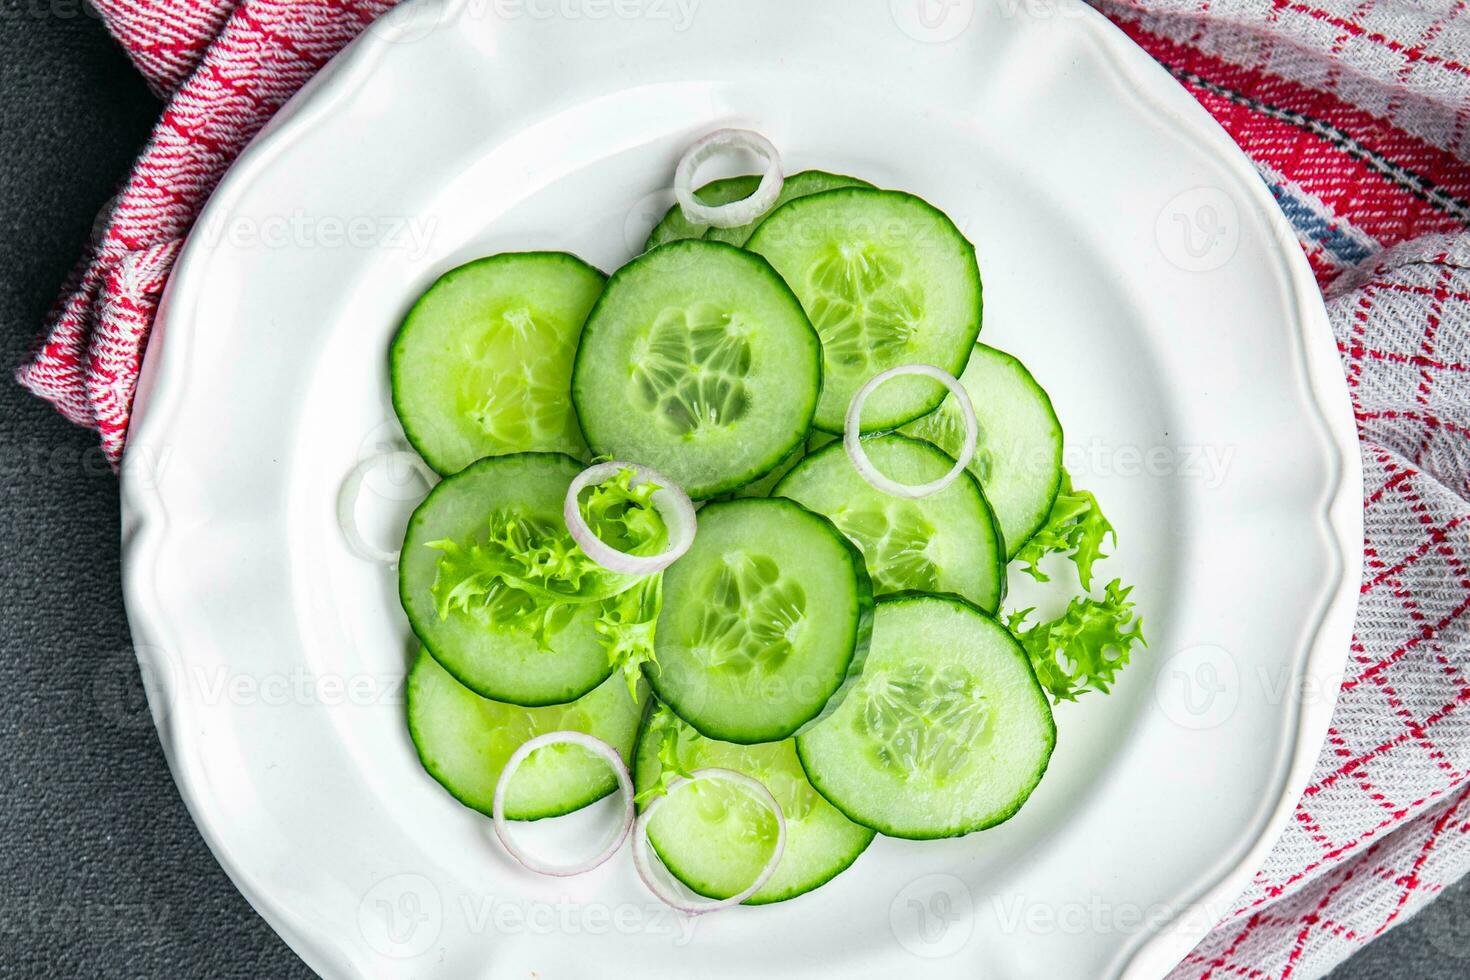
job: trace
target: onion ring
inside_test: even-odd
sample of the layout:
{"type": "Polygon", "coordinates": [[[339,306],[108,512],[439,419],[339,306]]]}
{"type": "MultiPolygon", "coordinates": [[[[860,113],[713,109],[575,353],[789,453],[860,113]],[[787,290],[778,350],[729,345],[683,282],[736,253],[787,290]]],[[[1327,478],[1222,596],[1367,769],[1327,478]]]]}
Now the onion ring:
{"type": "Polygon", "coordinates": [[[843,438],[844,447],[858,474],[875,489],[893,496],[910,499],[921,499],[943,490],[960,475],[974,458],[978,442],[978,422],[968,393],[953,376],[937,367],[925,364],[910,364],[892,368],[873,377],[854,394],[846,413],[843,438]],[[892,378],[909,375],[929,377],[945,385],[958,403],[965,429],[965,436],[960,456],[947,474],[928,483],[913,485],[900,483],[881,473],[871,462],[862,445],[860,424],[862,409],[867,398],[876,388],[892,378]]]}
{"type": "Polygon", "coordinates": [[[605,741],[579,731],[555,731],[537,736],[520,745],[507,761],[498,778],[493,795],[492,818],[495,833],[509,854],[520,864],[530,870],[547,876],[568,877],[589,871],[601,865],[619,850],[634,823],[634,790],[628,768],[618,751],[605,741]],[[624,806],[619,828],[602,850],[587,860],[569,864],[549,864],[534,858],[514,841],[504,809],[505,799],[510,779],[530,754],[542,747],[556,744],[575,744],[602,758],[613,772],[624,800],[624,806]]]}
{"type": "Polygon", "coordinates": [[[771,142],[760,134],[749,130],[719,129],[693,143],[678,163],[675,174],[674,192],[684,217],[694,224],[725,228],[737,227],[752,222],[770,210],[780,195],[784,181],[779,152],[771,142]],[[693,182],[697,169],[714,154],[726,149],[745,149],[766,160],[766,168],[757,189],[744,199],[719,206],[711,206],[699,201],[694,192],[693,182]]]}
{"type": "Polygon", "coordinates": [[[665,794],[654,799],[637,819],[633,834],[633,862],[639,877],[653,894],[667,905],[688,915],[698,915],[738,905],[764,886],[776,869],[783,855],[786,839],[786,819],[780,805],[764,784],[747,774],[723,768],[703,768],[672,781],[665,794]],[[752,883],[740,892],[727,898],[715,900],[699,896],[672,875],[657,856],[648,835],[649,822],[662,804],[683,786],[701,779],[716,779],[734,783],[771,811],[777,821],[777,837],[771,857],[752,883]],[[655,869],[662,869],[663,877],[659,877],[655,869]]]}
{"type": "Polygon", "coordinates": [[[381,465],[404,462],[419,475],[431,489],[437,481],[437,476],[415,452],[400,451],[376,455],[360,461],[349,474],[339,491],[337,503],[338,524],[349,547],[358,556],[366,560],[391,565],[399,561],[400,549],[386,550],[370,543],[362,535],[356,521],[356,508],[366,476],[381,465]]]}
{"type": "Polygon", "coordinates": [[[694,505],[686,493],[675,483],[656,471],[631,463],[610,461],[591,466],[578,475],[569,486],[564,501],[563,517],[570,534],[586,555],[599,565],[615,573],[643,576],[660,572],[688,551],[695,537],[697,522],[694,505]],[[669,529],[669,542],[665,550],[656,555],[646,556],[632,555],[615,549],[597,537],[582,515],[579,500],[581,491],[618,473],[624,469],[634,470],[634,485],[653,482],[660,487],[652,494],[652,503],[669,529]]]}

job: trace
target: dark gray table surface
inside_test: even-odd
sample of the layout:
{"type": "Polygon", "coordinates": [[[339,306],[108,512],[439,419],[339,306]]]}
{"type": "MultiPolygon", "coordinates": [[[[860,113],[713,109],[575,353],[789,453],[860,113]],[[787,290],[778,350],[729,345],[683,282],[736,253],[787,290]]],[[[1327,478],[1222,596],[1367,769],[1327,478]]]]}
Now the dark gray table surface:
{"type": "MultiPolygon", "coordinates": [[[[6,378],[0,378],[0,528],[0,800],[0,977],[287,977],[311,975],[233,888],[199,837],[171,779],[144,704],[120,595],[117,487],[89,432],[72,426],[6,378]]],[[[102,204],[113,194],[158,114],[159,105],[80,0],[0,0],[0,363],[7,371],[22,360],[102,204]]],[[[1470,915],[1470,891],[1463,884],[1337,970],[1333,980],[1463,980],[1470,967],[1449,945],[1470,915]]]]}

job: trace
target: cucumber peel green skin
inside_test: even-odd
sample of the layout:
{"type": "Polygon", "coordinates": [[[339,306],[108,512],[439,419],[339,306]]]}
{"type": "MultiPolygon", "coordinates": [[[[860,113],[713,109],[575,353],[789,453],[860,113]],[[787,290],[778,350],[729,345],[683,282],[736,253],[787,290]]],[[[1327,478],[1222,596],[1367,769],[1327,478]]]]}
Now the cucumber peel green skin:
{"type": "Polygon", "coordinates": [[[719,241],[738,246],[743,246],[763,221],[782,206],[792,200],[829,190],[845,187],[857,187],[872,188],[871,184],[858,178],[816,170],[807,170],[785,177],[780,194],[769,210],[749,223],[731,228],[720,228],[710,227],[703,235],[704,240],[719,241]]]}
{"type": "MultiPolygon", "coordinates": [[[[841,442],[834,441],[811,452],[789,471],[770,492],[772,496],[786,496],[828,517],[854,541],[869,559],[868,566],[878,596],[910,591],[954,592],[992,616],[1005,596],[1006,578],[1005,544],[993,511],[980,484],[969,471],[965,471],[944,491],[916,501],[891,497],[869,486],[855,471],[841,442]],[[908,566],[897,570],[881,566],[883,546],[890,541],[898,518],[909,518],[908,541],[900,540],[896,562],[908,566]],[[972,546],[981,546],[984,553],[969,556],[979,558],[967,579],[932,552],[964,553],[972,546]],[[885,523],[882,538],[875,542],[870,527],[858,527],[847,508],[857,508],[871,526],[875,507],[885,523]],[[967,509],[978,524],[964,524],[965,533],[959,534],[953,527],[967,509]]],[[[891,477],[913,484],[939,478],[955,465],[952,457],[932,443],[891,432],[882,436],[864,438],[871,461],[891,477]],[[909,468],[899,474],[888,470],[899,463],[909,468]]]]}
{"type": "Polygon", "coordinates": [[[528,451],[558,451],[582,457],[587,450],[565,392],[544,396],[539,407],[551,418],[537,421],[516,417],[516,411],[535,400],[526,378],[517,373],[508,392],[493,391],[502,368],[533,367],[538,383],[558,388],[567,384],[582,323],[606,280],[604,273],[575,256],[564,252],[512,252],[480,258],[445,272],[414,302],[390,345],[389,368],[393,408],[411,445],[436,472],[447,477],[483,456],[528,451]],[[463,399],[478,399],[483,391],[485,405],[494,405],[495,394],[509,394],[509,431],[493,432],[489,422],[475,423],[463,399]],[[517,358],[511,330],[492,336],[498,308],[505,321],[536,333],[520,339],[535,349],[535,363],[517,358]],[[564,365],[544,355],[558,344],[567,348],[564,365]],[[511,349],[473,354],[476,344],[511,349]]]}
{"type": "MultiPolygon", "coordinates": [[[[678,203],[673,204],[654,227],[644,245],[643,251],[680,239],[699,238],[743,246],[760,222],[789,200],[830,189],[851,186],[872,187],[869,183],[858,178],[816,170],[808,170],[787,176],[783,182],[782,192],[770,209],[754,221],[733,228],[721,229],[694,223],[685,218],[678,203]]],[[[742,175],[711,181],[695,190],[695,197],[708,206],[721,206],[749,197],[758,188],[762,175],[742,175]]]]}
{"type": "MultiPolygon", "coordinates": [[[[961,375],[982,326],[983,291],[974,248],[946,214],[918,197],[899,191],[847,186],[797,198],[768,215],[744,246],[766,257],[797,294],[823,341],[824,389],[812,424],[820,430],[840,435],[851,398],[872,376],[898,365],[921,362],[961,375]]],[[[865,404],[861,428],[864,433],[887,431],[934,411],[948,391],[930,377],[899,377],[874,390],[865,404]]]]}
{"type": "Polygon", "coordinates": [[[851,820],[894,838],[925,840],[961,836],[998,825],[1017,813],[1043,777],[1055,746],[1056,728],[1050,705],[1024,650],[1001,624],[959,596],[907,592],[878,601],[874,648],[867,665],[870,683],[849,694],[850,710],[839,711],[797,738],[797,752],[810,784],[851,820]],[[883,771],[884,763],[873,761],[876,753],[858,754],[864,750],[901,753],[913,742],[875,741],[866,734],[872,706],[857,699],[903,689],[889,686],[876,693],[872,685],[893,681],[882,673],[919,664],[931,672],[965,660],[966,650],[954,629],[945,630],[941,648],[922,650],[924,623],[909,622],[915,614],[967,619],[976,629],[971,645],[990,645],[1001,660],[986,656],[985,684],[1009,683],[1014,700],[1001,703],[1007,717],[971,736],[962,719],[922,719],[934,726],[925,733],[956,734],[950,744],[908,750],[928,766],[931,759],[954,760],[951,770],[964,766],[976,751],[988,751],[992,738],[1015,739],[1023,726],[1031,728],[1036,742],[992,752],[990,765],[979,771],[973,764],[959,772],[959,777],[1005,771],[1019,776],[1004,788],[1007,798],[982,812],[937,817],[928,811],[914,818],[914,807],[972,805],[983,786],[950,784],[953,793],[946,799],[944,786],[910,767],[883,771]],[[900,656],[915,651],[908,664],[894,665],[896,647],[900,656]],[[1027,754],[1019,767],[1011,766],[1022,749],[1027,754]],[[891,619],[895,611],[904,617],[896,623],[891,619]]]}
{"type": "MultiPolygon", "coordinates": [[[[679,766],[686,772],[701,768],[726,768],[759,778],[776,798],[788,822],[785,852],[771,880],[742,904],[761,905],[785,901],[819,888],[852,865],[876,835],[872,830],[847,819],[808,784],[792,740],[744,746],[704,738],[684,725],[678,733],[676,755],[679,766]]],[[[680,861],[690,845],[720,848],[716,835],[722,829],[700,820],[697,805],[675,799],[666,803],[649,828],[649,840],[665,867],[695,893],[710,899],[729,897],[754,878],[759,868],[741,869],[746,881],[729,881],[721,890],[680,861]],[[701,831],[682,841],[666,839],[665,826],[671,817],[682,816],[701,831]]],[[[635,752],[634,783],[640,795],[655,785],[664,771],[659,749],[663,734],[652,723],[644,723],[635,752]]],[[[650,719],[659,706],[650,705],[650,719]]],[[[651,800],[639,803],[640,812],[651,800]]]]}
{"type": "Polygon", "coordinates": [[[399,565],[399,598],[419,643],[462,685],[487,699],[529,707],[563,704],[578,699],[603,683],[615,669],[593,627],[600,604],[585,602],[569,623],[551,637],[552,650],[541,650],[528,633],[461,621],[462,614],[454,612],[446,623],[439,618],[430,590],[437,573],[439,553],[426,544],[446,537],[459,540],[480,530],[499,503],[490,494],[542,519],[560,521],[565,489],[584,467],[571,457],[557,453],[519,453],[484,458],[438,483],[410,517],[399,565]],[[475,488],[468,502],[458,503],[468,488],[475,488]],[[446,509],[453,509],[448,524],[444,521],[446,509]]]}
{"type": "MultiPolygon", "coordinates": [[[[1046,522],[1059,493],[1063,474],[1063,431],[1049,396],[1022,362],[1009,353],[978,343],[959,381],[969,394],[977,416],[980,437],[975,456],[967,467],[985,489],[1005,537],[1007,561],[1013,558],[1046,522]],[[1008,398],[1003,391],[1003,385],[1014,385],[1008,398]]],[[[963,441],[963,430],[951,396],[933,412],[906,425],[899,431],[930,442],[952,455],[963,441]]]]}
{"type": "Polygon", "coordinates": [[[715,497],[759,479],[780,464],[808,435],[821,388],[821,343],[796,295],[763,257],[727,244],[694,239],[671,242],[644,253],[616,271],[587,317],[572,370],[571,396],[586,438],[594,454],[640,462],[669,476],[695,501],[715,497]]]}
{"type": "MultiPolygon", "coordinates": [[[[644,245],[644,252],[672,241],[701,238],[709,226],[692,223],[683,214],[681,206],[676,202],[668,210],[652,230],[644,245]]],[[[749,197],[757,188],[761,179],[759,175],[741,175],[717,180],[708,183],[695,190],[695,197],[701,202],[713,208],[749,197]]]]}
{"type": "MultiPolygon", "coordinates": [[[[422,648],[410,669],[406,691],[407,722],[416,753],[425,770],[461,804],[492,817],[495,786],[508,757],[527,739],[553,731],[574,729],[604,740],[631,765],[637,736],[650,699],[643,685],[635,702],[621,677],[612,677],[580,699],[565,705],[529,709],[484,699],[460,684],[422,648]]],[[[548,747],[529,756],[507,787],[506,814],[509,819],[528,821],[555,817],[576,811],[617,791],[617,781],[604,761],[570,747],[548,747]]]]}
{"type": "MultiPolygon", "coordinates": [[[[700,533],[690,551],[665,572],[665,600],[655,636],[656,663],[644,663],[644,673],[658,699],[694,730],[708,739],[745,745],[782,740],[805,731],[836,710],[861,675],[872,635],[874,598],[863,555],[829,519],[785,498],[743,498],[710,503],[700,511],[700,533]],[[757,531],[762,510],[781,510],[818,534],[838,563],[833,570],[850,591],[851,626],[843,663],[832,665],[831,678],[761,668],[755,680],[728,681],[722,667],[692,662],[695,656],[685,635],[691,613],[680,609],[712,606],[716,595],[709,584],[710,574],[726,561],[729,552],[716,550],[712,556],[702,552],[723,547],[718,523],[730,520],[740,533],[757,531]],[[710,716],[711,701],[715,712],[741,714],[741,728],[710,716]],[[759,710],[774,715],[761,721],[748,721],[759,710]],[[755,684],[765,691],[741,690],[755,684]],[[772,708],[781,697],[788,702],[772,708]]],[[[812,556],[810,551],[785,554],[773,563],[805,589],[819,585],[813,567],[797,578],[790,570],[812,556]]],[[[796,542],[794,532],[782,535],[766,535],[759,543],[765,559],[782,546],[812,548],[812,541],[796,542]]],[[[804,617],[830,616],[838,597],[817,594],[805,599],[804,617]]],[[[741,601],[739,622],[752,622],[737,588],[736,598],[741,601]]],[[[808,643],[813,632],[828,640],[825,630],[805,630],[808,643]]],[[[779,588],[788,584],[784,580],[767,584],[779,588]]],[[[788,656],[799,656],[805,651],[792,649],[788,656]]]]}

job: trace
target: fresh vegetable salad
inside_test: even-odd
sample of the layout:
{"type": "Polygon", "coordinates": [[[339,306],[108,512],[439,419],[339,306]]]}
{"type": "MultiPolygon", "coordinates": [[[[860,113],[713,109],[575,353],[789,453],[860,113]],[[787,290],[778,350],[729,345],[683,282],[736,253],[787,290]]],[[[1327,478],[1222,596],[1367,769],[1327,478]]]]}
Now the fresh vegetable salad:
{"type": "Polygon", "coordinates": [[[919,840],[974,833],[1015,816],[1044,775],[1058,736],[1052,708],[1091,692],[1107,693],[1144,639],[1128,586],[1115,579],[1094,591],[1095,568],[1117,536],[1092,493],[1074,485],[1062,464],[1063,430],[1045,389],[1016,357],[979,342],[984,298],[975,249],[945,213],[913,194],[815,170],[784,176],[776,148],[756,133],[723,129],[695,143],[675,171],[676,204],[651,232],[645,251],[609,276],[564,252],[491,255],[447,272],[413,305],[390,349],[393,401],[410,445],[440,479],[409,521],[397,562],[401,602],[421,649],[409,673],[408,728],[426,771],[460,802],[489,816],[508,853],[536,872],[568,876],[598,865],[631,837],[635,868],[657,897],[687,912],[784,901],[818,888],[855,862],[877,834],[919,840]],[[620,831],[594,854],[553,864],[516,844],[515,822],[560,816],[612,795],[620,796],[620,831]],[[1070,558],[1077,578],[1064,614],[1051,621],[1006,606],[1008,573],[1048,580],[1046,555],[1070,558]],[[697,170],[715,155],[752,152],[765,170],[696,186],[697,170]]]}

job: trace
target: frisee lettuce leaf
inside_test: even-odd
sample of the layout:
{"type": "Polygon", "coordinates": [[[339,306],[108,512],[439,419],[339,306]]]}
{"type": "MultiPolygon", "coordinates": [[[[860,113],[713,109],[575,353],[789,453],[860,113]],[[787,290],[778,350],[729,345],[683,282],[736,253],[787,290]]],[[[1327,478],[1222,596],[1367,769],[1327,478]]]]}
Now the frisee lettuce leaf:
{"type": "Polygon", "coordinates": [[[594,628],[602,639],[612,666],[623,671],[630,695],[637,702],[637,687],[642,675],[642,664],[656,662],[654,648],[655,630],[663,601],[662,572],[647,577],[632,588],[604,602],[594,628]]]}
{"type": "MultiPolygon", "coordinates": [[[[503,510],[490,515],[484,535],[465,543],[445,539],[428,543],[441,553],[431,591],[437,614],[444,620],[452,613],[482,616],[494,626],[532,631],[543,650],[550,635],[567,625],[579,604],[610,601],[639,586],[643,578],[611,572],[587,557],[562,523],[503,510]]],[[[633,486],[634,470],[626,467],[611,479],[585,490],[579,504],[591,530],[612,546],[632,554],[654,554],[667,546],[668,530],[651,499],[658,486],[649,483],[633,486]]],[[[639,623],[635,615],[628,623],[639,623]]]]}
{"type": "Polygon", "coordinates": [[[1039,681],[1056,702],[1077,700],[1079,694],[1091,689],[1107,694],[1119,673],[1130,661],[1132,647],[1135,642],[1147,646],[1142,630],[1142,619],[1133,613],[1135,604],[1127,599],[1133,587],[1125,587],[1116,579],[1105,586],[1102,600],[1086,596],[1072,599],[1063,616],[1023,629],[1033,609],[1029,608],[1008,615],[1006,625],[1027,652],[1039,681]]]}
{"type": "Polygon", "coordinates": [[[1095,496],[1089,491],[1074,488],[1069,474],[1064,471],[1060,490],[1046,523],[1019,551],[1015,560],[1024,563],[1024,570],[1039,582],[1051,580],[1039,567],[1040,560],[1049,553],[1063,553],[1075,564],[1080,584],[1085,591],[1090,591],[1093,564],[1108,555],[1101,553],[1105,538],[1111,537],[1116,547],[1116,532],[1102,511],[1095,496]]]}
{"type": "Polygon", "coordinates": [[[660,770],[656,781],[635,796],[635,804],[640,806],[652,799],[666,794],[675,780],[681,777],[692,778],[692,774],[683,766],[678,757],[680,732],[683,724],[671,710],[659,703],[647,722],[648,728],[646,737],[655,737],[659,739],[658,757],[660,770]]]}

